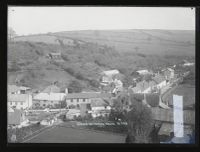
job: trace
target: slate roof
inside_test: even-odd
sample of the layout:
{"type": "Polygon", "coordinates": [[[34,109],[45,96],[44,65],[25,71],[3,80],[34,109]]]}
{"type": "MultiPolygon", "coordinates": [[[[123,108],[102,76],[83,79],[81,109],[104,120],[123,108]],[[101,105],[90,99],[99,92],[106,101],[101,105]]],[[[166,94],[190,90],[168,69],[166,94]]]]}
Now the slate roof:
{"type": "Polygon", "coordinates": [[[59,101],[64,100],[66,94],[64,93],[40,93],[36,94],[33,98],[33,100],[40,100],[55,101],[59,101]]]}
{"type": "Polygon", "coordinates": [[[103,71],[102,74],[109,75],[119,74],[119,71],[115,69],[116,70],[113,70],[103,71]]]}
{"type": "Polygon", "coordinates": [[[20,89],[18,86],[14,85],[8,85],[8,93],[15,92],[19,91],[20,89]]]}
{"type": "Polygon", "coordinates": [[[51,85],[47,87],[41,92],[46,93],[51,93],[49,92],[54,93],[60,93],[60,88],[55,85],[51,85]]]}
{"type": "Polygon", "coordinates": [[[94,93],[90,92],[92,93],[70,93],[66,95],[66,99],[81,98],[88,98],[86,99],[93,98],[110,98],[112,95],[109,93],[94,93]]]}
{"type": "Polygon", "coordinates": [[[164,76],[162,75],[156,75],[156,76],[152,78],[157,84],[158,84],[166,80],[164,76]]]}

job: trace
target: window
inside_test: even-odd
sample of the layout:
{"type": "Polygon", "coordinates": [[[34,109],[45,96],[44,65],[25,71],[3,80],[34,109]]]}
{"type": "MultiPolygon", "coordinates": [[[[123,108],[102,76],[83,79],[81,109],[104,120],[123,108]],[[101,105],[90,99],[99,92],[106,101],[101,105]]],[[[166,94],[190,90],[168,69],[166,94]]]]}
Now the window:
{"type": "Polygon", "coordinates": [[[79,102],[79,99],[77,99],[77,102],[79,102]]]}
{"type": "Polygon", "coordinates": [[[21,105],[23,105],[23,102],[21,102],[21,105]]]}
{"type": "Polygon", "coordinates": [[[72,104],[73,103],[73,99],[71,99],[72,104]]]}
{"type": "Polygon", "coordinates": [[[83,102],[85,102],[85,99],[83,99],[83,102]]]}
{"type": "Polygon", "coordinates": [[[46,106],[46,104],[43,104],[43,106],[46,106]]]}
{"type": "Polygon", "coordinates": [[[10,102],[10,105],[12,105],[12,102],[10,102]]]}

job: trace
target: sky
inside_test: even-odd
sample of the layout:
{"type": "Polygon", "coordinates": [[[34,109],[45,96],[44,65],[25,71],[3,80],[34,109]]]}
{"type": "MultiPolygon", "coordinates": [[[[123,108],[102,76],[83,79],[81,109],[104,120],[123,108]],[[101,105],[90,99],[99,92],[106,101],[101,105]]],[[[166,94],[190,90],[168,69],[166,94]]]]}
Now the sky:
{"type": "Polygon", "coordinates": [[[155,29],[178,30],[195,30],[195,10],[188,7],[16,7],[10,6],[8,9],[8,26],[14,29],[18,35],[25,35],[42,33],[53,32],[65,31],[84,30],[101,30],[124,29],[155,29]]]}

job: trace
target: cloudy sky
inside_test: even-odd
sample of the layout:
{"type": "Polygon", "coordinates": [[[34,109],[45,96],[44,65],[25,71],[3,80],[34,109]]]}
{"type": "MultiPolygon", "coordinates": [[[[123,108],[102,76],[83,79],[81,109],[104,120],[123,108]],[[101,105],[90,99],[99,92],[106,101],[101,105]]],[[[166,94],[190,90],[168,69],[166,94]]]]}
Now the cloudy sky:
{"type": "Polygon", "coordinates": [[[117,29],[159,29],[182,30],[195,30],[195,9],[188,8],[166,7],[102,7],[9,7],[8,12],[8,26],[14,29],[18,35],[22,35],[42,33],[63,31],[82,30],[94,30],[117,29]]]}

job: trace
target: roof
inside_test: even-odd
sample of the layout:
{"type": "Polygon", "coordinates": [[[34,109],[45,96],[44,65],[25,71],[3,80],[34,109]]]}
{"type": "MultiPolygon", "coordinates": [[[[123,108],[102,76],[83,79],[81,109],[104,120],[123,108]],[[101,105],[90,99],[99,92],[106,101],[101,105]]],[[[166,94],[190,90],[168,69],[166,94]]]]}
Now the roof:
{"type": "Polygon", "coordinates": [[[12,85],[8,85],[8,93],[15,92],[22,90],[27,90],[31,89],[31,88],[23,86],[12,85]]]}
{"type": "Polygon", "coordinates": [[[61,53],[59,52],[52,52],[49,54],[54,55],[61,55],[61,53]]]}
{"type": "Polygon", "coordinates": [[[174,72],[174,69],[170,68],[166,68],[166,69],[161,70],[163,71],[167,71],[167,70],[171,72],[174,72]]]}
{"type": "Polygon", "coordinates": [[[152,87],[157,84],[153,81],[148,81],[150,82],[145,81],[141,81],[139,82],[138,82],[134,88],[131,89],[135,92],[142,90],[140,91],[143,91],[149,88],[150,87],[152,87]]]}
{"type": "Polygon", "coordinates": [[[162,75],[156,75],[156,76],[152,78],[157,84],[158,84],[166,80],[164,76],[162,75]]]}
{"type": "Polygon", "coordinates": [[[8,112],[14,112],[14,109],[8,106],[8,112]]]}
{"type": "Polygon", "coordinates": [[[108,75],[112,75],[119,74],[119,71],[117,70],[110,70],[106,71],[103,71],[102,74],[108,75]]]}
{"type": "Polygon", "coordinates": [[[28,100],[31,95],[27,94],[9,94],[8,97],[8,101],[20,102],[24,102],[28,100]]]}
{"type": "Polygon", "coordinates": [[[139,71],[135,71],[138,72],[140,74],[145,74],[150,72],[147,70],[137,70],[139,71]]]}
{"type": "Polygon", "coordinates": [[[91,107],[100,107],[108,105],[107,103],[102,100],[97,100],[99,101],[91,101],[91,107]]]}
{"type": "Polygon", "coordinates": [[[111,96],[111,94],[109,93],[96,93],[98,92],[94,93],[90,92],[92,93],[70,93],[66,95],[67,100],[68,99],[79,98],[110,98],[111,96]]]}
{"type": "Polygon", "coordinates": [[[33,100],[40,100],[55,101],[59,101],[64,100],[64,98],[66,94],[64,93],[40,93],[36,95],[33,97],[33,100]]]}
{"type": "Polygon", "coordinates": [[[51,85],[47,87],[41,92],[46,93],[51,93],[49,92],[54,93],[60,93],[60,88],[55,85],[51,85]]]}
{"type": "Polygon", "coordinates": [[[8,85],[8,93],[15,92],[19,91],[20,89],[18,86],[14,85],[8,85]]]}

